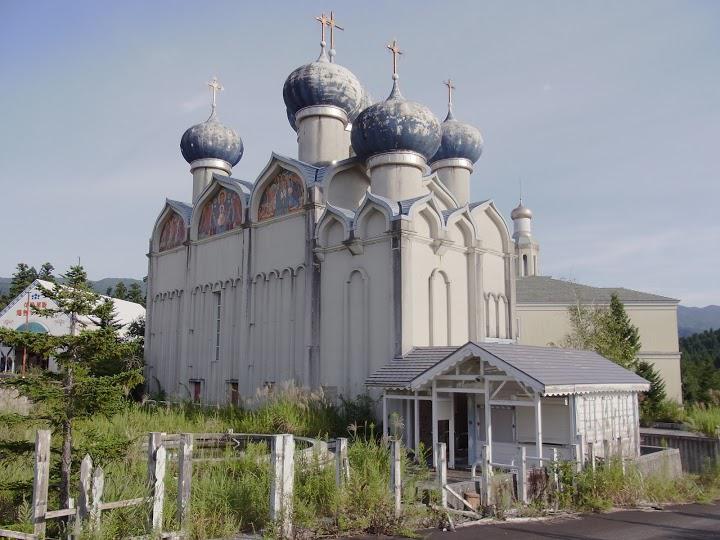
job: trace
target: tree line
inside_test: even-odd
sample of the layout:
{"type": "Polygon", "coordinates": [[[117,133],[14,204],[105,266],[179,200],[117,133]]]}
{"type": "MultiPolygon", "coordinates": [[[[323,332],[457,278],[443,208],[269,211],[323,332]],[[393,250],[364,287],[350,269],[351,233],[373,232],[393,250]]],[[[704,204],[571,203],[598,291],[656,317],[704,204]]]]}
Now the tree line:
{"type": "MultiPolygon", "coordinates": [[[[46,262],[41,265],[39,271],[33,266],[29,266],[27,263],[21,262],[17,264],[15,271],[12,275],[8,293],[0,295],[0,310],[4,309],[7,305],[37,279],[43,280],[53,283],[59,282],[64,283],[62,275],[58,279],[54,274],[55,268],[50,262],[46,262]]],[[[145,306],[145,297],[143,294],[141,286],[136,282],[131,283],[128,287],[122,280],[116,284],[114,288],[109,287],[105,292],[107,296],[140,304],[145,306]]],[[[92,288],[92,282],[88,281],[88,282],[92,288]]]]}
{"type": "Polygon", "coordinates": [[[683,398],[688,402],[696,402],[716,405],[720,405],[720,329],[703,331],[680,339],[683,398]]]}

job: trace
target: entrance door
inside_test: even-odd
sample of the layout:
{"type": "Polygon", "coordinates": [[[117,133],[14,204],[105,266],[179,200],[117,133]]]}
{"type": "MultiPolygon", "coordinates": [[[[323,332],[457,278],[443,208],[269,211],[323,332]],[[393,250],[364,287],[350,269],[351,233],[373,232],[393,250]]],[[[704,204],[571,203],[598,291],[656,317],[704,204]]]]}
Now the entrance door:
{"type": "Polygon", "coordinates": [[[455,432],[455,442],[454,446],[455,450],[454,461],[456,467],[461,466],[469,466],[468,458],[469,452],[469,435],[468,398],[467,394],[456,394],[454,398],[454,411],[453,409],[455,432]]]}
{"type": "Polygon", "coordinates": [[[419,438],[424,449],[430,465],[432,462],[432,448],[433,444],[432,425],[432,402],[429,400],[419,400],[419,438]]]}

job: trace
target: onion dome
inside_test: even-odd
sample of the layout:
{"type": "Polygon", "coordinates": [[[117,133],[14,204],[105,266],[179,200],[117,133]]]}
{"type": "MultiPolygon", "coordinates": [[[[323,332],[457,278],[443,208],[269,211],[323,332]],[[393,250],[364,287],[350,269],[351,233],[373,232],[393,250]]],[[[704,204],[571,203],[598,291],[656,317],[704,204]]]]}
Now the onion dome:
{"type": "Polygon", "coordinates": [[[441,126],[442,130],[442,137],[440,147],[430,161],[431,163],[439,160],[455,158],[464,158],[475,164],[480,157],[483,149],[483,140],[480,131],[475,127],[469,124],[455,119],[452,111],[452,107],[449,107],[447,116],[441,126]]]}
{"type": "Polygon", "coordinates": [[[523,205],[521,199],[518,206],[512,210],[511,215],[511,219],[515,220],[516,219],[520,219],[524,218],[528,219],[532,219],[532,211],[528,208],[523,205]]]}
{"type": "Polygon", "coordinates": [[[321,54],[317,60],[297,68],[286,79],[283,89],[283,97],[287,110],[289,120],[295,130],[294,115],[301,109],[312,106],[335,106],[346,112],[349,122],[353,122],[362,107],[364,92],[362,85],[355,75],[348,69],[338,64],[331,62],[325,51],[325,41],[321,45],[321,54]]]}
{"type": "Polygon", "coordinates": [[[363,110],[354,121],[351,136],[351,140],[354,151],[362,160],[377,154],[396,151],[412,151],[424,156],[426,160],[432,157],[440,147],[441,135],[440,122],[429,108],[419,103],[406,100],[399,90],[397,74],[393,74],[394,82],[392,92],[386,100],[372,105],[363,110]]]}
{"type": "Polygon", "coordinates": [[[202,159],[221,159],[234,166],[239,162],[243,154],[244,149],[242,140],[235,130],[220,123],[217,118],[214,105],[209,119],[186,130],[181,139],[180,146],[183,157],[189,163],[202,159]]]}

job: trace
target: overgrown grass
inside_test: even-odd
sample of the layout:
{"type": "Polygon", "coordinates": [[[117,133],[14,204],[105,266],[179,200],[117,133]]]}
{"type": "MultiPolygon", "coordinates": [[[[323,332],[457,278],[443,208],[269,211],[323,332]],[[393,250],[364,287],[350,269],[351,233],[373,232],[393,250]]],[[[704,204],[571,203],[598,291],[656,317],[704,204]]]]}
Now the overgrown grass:
{"type": "MultiPolygon", "coordinates": [[[[398,532],[408,521],[395,518],[389,492],[389,456],[387,444],[377,439],[371,419],[374,403],[365,397],[337,406],[330,405],[320,396],[289,387],[278,393],[260,393],[243,408],[206,408],[193,405],[131,404],[110,418],[98,417],[79,421],[74,425],[73,491],[77,491],[77,477],[80,459],[88,452],[96,466],[103,466],[106,480],[103,501],[112,501],[140,497],[148,494],[146,457],[140,445],[150,431],[173,433],[187,432],[284,433],[321,438],[351,435],[349,453],[351,476],[341,490],[336,486],[334,464],[323,462],[328,457],[298,452],[295,485],[295,518],[299,528],[310,531],[310,535],[349,532],[398,532]]],[[[190,538],[229,537],[239,531],[273,533],[273,524],[269,523],[270,462],[267,443],[248,444],[242,453],[230,447],[196,451],[193,467],[190,538]]],[[[36,429],[44,427],[41,423],[16,422],[0,426],[4,447],[0,458],[0,526],[30,531],[29,505],[32,489],[32,443],[36,429]]],[[[149,509],[146,505],[104,512],[100,529],[83,531],[84,538],[118,538],[148,533],[149,509]]],[[[177,463],[171,452],[167,467],[163,530],[178,530],[175,503],[177,484],[177,463]]],[[[415,483],[428,471],[411,465],[410,459],[403,459],[406,501],[415,502],[415,483]]],[[[49,508],[58,509],[57,485],[60,437],[54,438],[49,508]]],[[[50,534],[61,533],[56,522],[50,522],[50,534]]]]}
{"type": "Polygon", "coordinates": [[[695,404],[685,408],[685,421],[692,429],[711,437],[718,436],[718,431],[720,428],[720,406],[716,405],[695,404]]]}

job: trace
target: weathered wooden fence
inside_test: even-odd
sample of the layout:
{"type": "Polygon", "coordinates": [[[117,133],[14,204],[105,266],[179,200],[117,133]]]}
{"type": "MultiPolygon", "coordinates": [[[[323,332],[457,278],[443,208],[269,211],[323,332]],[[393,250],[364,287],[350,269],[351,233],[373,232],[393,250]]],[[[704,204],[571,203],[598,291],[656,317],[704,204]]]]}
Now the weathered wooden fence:
{"type": "MultiPolygon", "coordinates": [[[[157,432],[150,433],[143,447],[147,453],[147,493],[144,497],[114,501],[104,500],[105,475],[102,467],[94,466],[91,457],[86,455],[81,464],[77,506],[55,510],[48,510],[48,493],[50,462],[50,431],[38,431],[36,436],[32,510],[33,533],[21,533],[0,529],[0,537],[32,540],[44,538],[48,519],[69,518],[74,533],[78,535],[84,526],[95,531],[101,526],[103,512],[119,508],[146,505],[149,510],[148,528],[152,531],[148,536],[133,538],[184,538],[189,525],[193,461],[215,460],[220,458],[200,458],[194,455],[194,434],[169,435],[157,432]],[[165,503],[165,473],[168,460],[168,446],[177,457],[177,531],[163,531],[163,510],[165,503]]],[[[487,445],[483,446],[480,460],[472,466],[469,485],[477,486],[477,503],[468,502],[468,493],[448,481],[447,449],[445,443],[437,443],[436,487],[440,495],[438,510],[445,512],[451,525],[450,513],[479,518],[478,505],[493,505],[493,487],[500,477],[510,478],[516,501],[526,504],[530,501],[530,479],[532,474],[543,474],[554,490],[562,489],[558,474],[560,459],[556,449],[551,458],[529,455],[525,446],[518,446],[515,458],[509,463],[498,463],[491,460],[487,445]]],[[[287,434],[275,435],[225,433],[221,434],[197,434],[203,446],[218,441],[240,445],[242,440],[266,439],[270,442],[269,463],[272,481],[269,495],[271,520],[276,526],[277,534],[284,538],[293,538],[293,492],[296,456],[308,452],[326,452],[331,445],[335,455],[324,454],[320,466],[334,466],[337,486],[347,482],[351,474],[347,439],[339,438],[330,444],[287,434]],[[296,451],[296,442],[309,443],[311,447],[296,451]]],[[[623,449],[627,447],[622,440],[603,441],[600,458],[594,444],[579,438],[573,452],[575,459],[570,460],[577,471],[585,467],[596,468],[615,458],[624,465],[629,459],[623,449]]],[[[403,495],[402,460],[406,450],[400,440],[391,438],[388,442],[390,449],[390,470],[389,487],[396,517],[403,513],[403,495]]]]}
{"type": "MultiPolygon", "coordinates": [[[[142,447],[147,453],[147,496],[117,501],[104,500],[105,474],[102,468],[94,465],[90,456],[86,455],[81,463],[78,491],[78,505],[71,504],[68,509],[48,510],[48,498],[50,463],[50,431],[42,430],[36,433],[32,512],[33,534],[0,529],[0,538],[11,538],[23,540],[38,540],[45,537],[47,524],[50,519],[67,518],[71,519],[70,536],[79,535],[84,526],[96,531],[100,526],[103,512],[115,509],[148,504],[150,535],[132,538],[132,540],[155,538],[184,538],[189,524],[193,461],[214,461],[224,458],[195,458],[194,453],[194,435],[187,433],[176,435],[151,432],[142,447]],[[178,471],[177,510],[178,531],[163,531],[163,511],[165,500],[165,473],[168,460],[168,447],[177,452],[178,471]]],[[[270,440],[272,481],[270,495],[271,520],[277,524],[279,534],[286,538],[292,537],[293,492],[296,440],[310,446],[301,452],[327,452],[327,443],[302,437],[297,438],[292,435],[237,434],[230,432],[215,434],[197,434],[201,445],[211,445],[218,442],[239,444],[244,440],[270,440]]],[[[334,441],[334,459],[323,464],[335,467],[337,484],[341,485],[350,477],[347,438],[339,438],[334,441]]]]}

